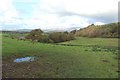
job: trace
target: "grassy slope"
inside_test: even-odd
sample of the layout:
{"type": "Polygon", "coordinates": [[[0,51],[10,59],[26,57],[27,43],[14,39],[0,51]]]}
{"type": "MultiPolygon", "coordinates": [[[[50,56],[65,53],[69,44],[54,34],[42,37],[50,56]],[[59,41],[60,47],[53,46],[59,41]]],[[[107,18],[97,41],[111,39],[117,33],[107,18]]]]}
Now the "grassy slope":
{"type": "Polygon", "coordinates": [[[119,37],[118,32],[119,30],[120,32],[120,28],[117,27],[120,26],[120,25],[119,21],[118,23],[113,23],[102,25],[91,25],[87,27],[76,31],[75,35],[77,36],[90,37],[119,37]]]}
{"type": "MultiPolygon", "coordinates": [[[[110,51],[94,51],[93,52],[92,47],[82,46],[70,46],[54,45],[50,44],[34,43],[34,44],[28,41],[22,41],[14,39],[6,38],[8,37],[3,37],[3,44],[2,42],[3,50],[3,77],[45,77],[78,77],[82,78],[99,77],[113,77],[111,78],[119,76],[118,75],[118,73],[116,71],[118,70],[118,66],[116,57],[117,55],[110,51]],[[36,61],[32,62],[14,63],[12,61],[18,57],[24,57],[26,56],[34,56],[36,57],[36,61]]],[[[104,44],[104,41],[100,43],[101,42],[97,39],[88,39],[85,42],[86,38],[80,38],[82,42],[76,40],[75,43],[78,44],[85,43],[87,46],[88,42],[90,44],[94,43],[90,41],[94,40],[97,45],[102,44],[107,45],[107,46],[112,45],[116,46],[116,43],[112,43],[111,44],[111,39],[108,39],[105,41],[110,43],[109,44],[104,44]]],[[[116,42],[116,39],[112,39],[114,41],[112,42],[116,42]]]]}

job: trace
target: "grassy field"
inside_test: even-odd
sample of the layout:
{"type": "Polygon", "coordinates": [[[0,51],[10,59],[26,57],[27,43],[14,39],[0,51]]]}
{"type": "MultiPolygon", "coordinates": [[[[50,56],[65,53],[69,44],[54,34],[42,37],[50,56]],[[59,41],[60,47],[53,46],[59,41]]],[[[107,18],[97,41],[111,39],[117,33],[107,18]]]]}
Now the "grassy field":
{"type": "MultiPolygon", "coordinates": [[[[107,47],[118,47],[118,39],[116,38],[91,38],[83,37],[85,38],[82,37],[78,37],[80,38],[76,38],[76,40],[74,40],[66,42],[62,42],[62,44],[69,44],[80,45],[78,44],[83,45],[95,45],[107,47]]],[[[60,44],[61,44],[61,43],[60,42],[60,44]]]]}
{"type": "Polygon", "coordinates": [[[9,38],[7,37],[3,37],[2,46],[2,51],[3,65],[3,77],[14,78],[44,78],[53,78],[51,77],[58,78],[117,78],[118,76],[118,59],[117,55],[118,49],[117,50],[118,44],[118,40],[114,38],[78,38],[75,40],[67,42],[61,43],[59,44],[63,44],[82,45],[80,46],[71,46],[57,45],[51,44],[37,43],[33,43],[29,41],[25,41],[14,39],[9,38]],[[25,57],[27,56],[31,56],[35,57],[35,61],[31,62],[14,63],[13,60],[17,59],[15,58],[25,57]]]}

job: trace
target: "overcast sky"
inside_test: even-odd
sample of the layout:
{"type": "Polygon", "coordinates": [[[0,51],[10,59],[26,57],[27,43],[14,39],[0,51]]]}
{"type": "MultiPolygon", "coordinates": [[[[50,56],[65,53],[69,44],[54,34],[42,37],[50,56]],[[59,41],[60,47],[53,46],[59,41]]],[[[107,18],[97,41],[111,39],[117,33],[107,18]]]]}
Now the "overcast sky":
{"type": "Polygon", "coordinates": [[[0,0],[0,28],[5,29],[11,29],[9,30],[16,29],[32,29],[36,28],[47,29],[62,29],[74,27],[85,27],[92,23],[97,24],[99,25],[118,21],[118,1],[120,0],[0,0]]]}

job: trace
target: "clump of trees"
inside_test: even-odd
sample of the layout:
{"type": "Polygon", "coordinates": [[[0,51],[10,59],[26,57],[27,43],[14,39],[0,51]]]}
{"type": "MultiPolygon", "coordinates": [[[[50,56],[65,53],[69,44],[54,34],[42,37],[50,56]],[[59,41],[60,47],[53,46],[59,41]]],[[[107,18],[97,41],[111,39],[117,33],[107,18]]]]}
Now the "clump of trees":
{"type": "Polygon", "coordinates": [[[37,40],[41,37],[42,37],[42,35],[43,31],[39,29],[34,29],[36,30],[32,30],[26,37],[27,39],[31,39],[32,41],[37,40]]]}
{"type": "Polygon", "coordinates": [[[51,33],[49,36],[50,39],[53,40],[54,43],[60,42],[69,41],[75,39],[73,34],[72,33],[64,32],[53,32],[55,33],[51,33]]]}
{"type": "Polygon", "coordinates": [[[74,36],[74,34],[66,32],[55,32],[47,34],[46,34],[40,29],[34,29],[36,30],[32,30],[26,37],[26,39],[30,39],[30,40],[39,42],[50,43],[55,43],[67,41],[75,39],[74,36]]]}
{"type": "Polygon", "coordinates": [[[52,42],[48,37],[48,36],[44,34],[44,32],[40,29],[34,29],[36,30],[32,30],[26,37],[26,39],[29,39],[33,41],[40,42],[46,42],[47,43],[52,42]]]}

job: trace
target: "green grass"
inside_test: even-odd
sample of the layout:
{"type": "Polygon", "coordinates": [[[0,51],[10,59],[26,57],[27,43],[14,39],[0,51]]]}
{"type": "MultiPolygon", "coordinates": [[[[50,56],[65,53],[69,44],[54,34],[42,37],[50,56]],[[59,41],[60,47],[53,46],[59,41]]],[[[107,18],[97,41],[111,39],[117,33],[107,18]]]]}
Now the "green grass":
{"type": "Polygon", "coordinates": [[[76,38],[76,40],[69,41],[67,42],[63,42],[59,44],[73,44],[80,45],[78,44],[85,45],[96,45],[100,46],[113,47],[118,47],[118,38],[90,38],[82,37],[78,37],[80,38],[76,38]]]}
{"type": "MultiPolygon", "coordinates": [[[[117,55],[113,53],[115,52],[115,50],[113,51],[108,51],[111,49],[105,50],[101,49],[100,51],[94,51],[93,48],[95,47],[91,46],[68,46],[58,45],[39,43],[32,43],[29,41],[25,41],[3,37],[2,47],[3,53],[2,51],[3,61],[3,77],[17,77],[15,78],[24,77],[29,77],[29,78],[33,77],[37,78],[44,77],[54,77],[59,78],[57,77],[64,78],[88,78],[117,78],[118,76],[118,60],[116,59],[117,55]],[[32,62],[14,63],[13,60],[17,58],[24,57],[26,56],[32,56],[36,57],[36,60],[32,62]]],[[[108,46],[117,47],[117,39],[112,38],[107,39],[97,38],[79,38],[79,39],[68,42],[64,42],[67,44],[74,44],[93,45],[108,46]]]]}

